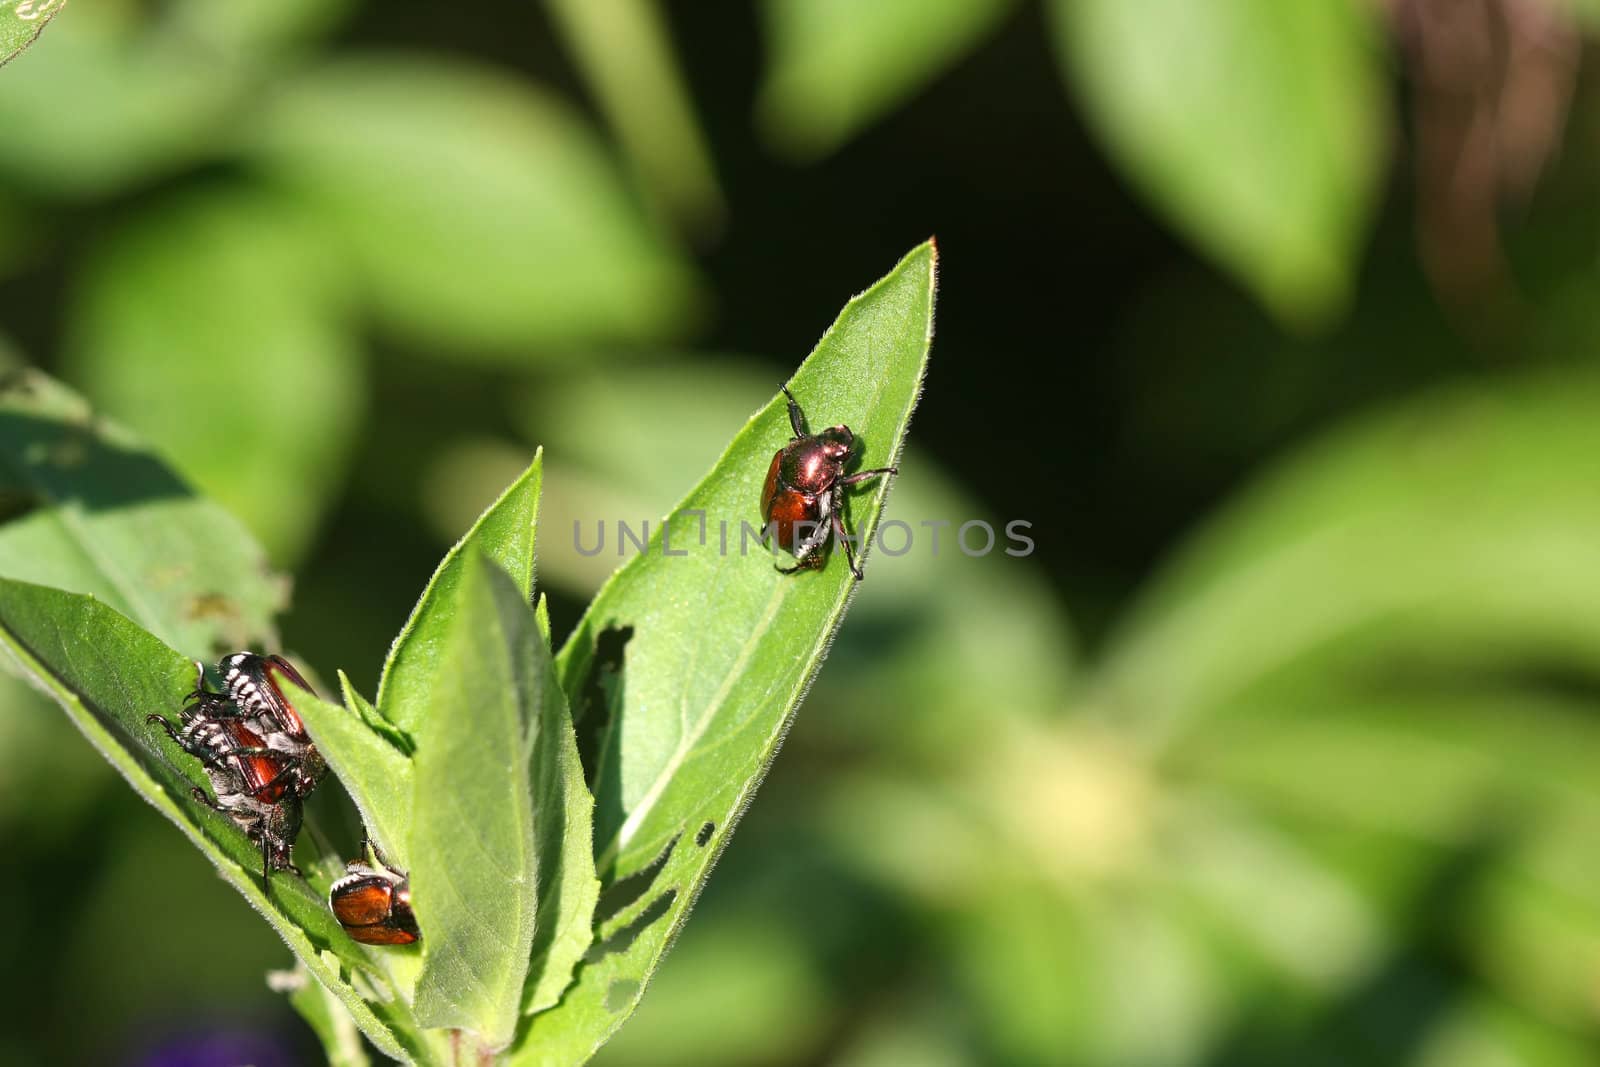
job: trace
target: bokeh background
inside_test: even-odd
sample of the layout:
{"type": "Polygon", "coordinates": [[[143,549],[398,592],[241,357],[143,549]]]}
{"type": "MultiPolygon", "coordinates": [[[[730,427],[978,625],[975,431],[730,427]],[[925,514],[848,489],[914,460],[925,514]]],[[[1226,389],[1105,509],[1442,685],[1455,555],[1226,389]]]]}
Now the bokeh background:
{"type": "MultiPolygon", "coordinates": [[[[616,560],[572,552],[572,519],[656,517],[690,486],[855,293],[931,232],[940,237],[942,285],[932,366],[889,519],[1032,521],[1033,556],[879,555],[779,760],[637,1016],[601,1054],[603,1064],[1574,1065],[1600,1062],[1600,120],[1589,37],[1600,8],[1582,0],[764,0],[756,5],[675,1],[79,0],[0,76],[0,362],[41,364],[157,445],[192,481],[242,516],[296,583],[283,644],[322,678],[342,667],[370,693],[386,648],[445,548],[542,443],[548,460],[541,577],[562,633],[616,560]]],[[[311,1062],[316,1047],[262,976],[289,954],[176,833],[117,780],[55,710],[0,679],[0,1064],[311,1062]]]]}

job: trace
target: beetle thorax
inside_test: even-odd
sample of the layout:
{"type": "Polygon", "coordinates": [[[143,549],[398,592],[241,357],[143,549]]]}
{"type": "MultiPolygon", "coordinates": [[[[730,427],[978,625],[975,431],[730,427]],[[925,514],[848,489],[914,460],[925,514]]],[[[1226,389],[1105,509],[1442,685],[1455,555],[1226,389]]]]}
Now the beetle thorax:
{"type": "Polygon", "coordinates": [[[785,485],[809,495],[825,492],[842,474],[844,455],[840,454],[837,446],[816,438],[807,438],[792,443],[784,449],[780,472],[785,485]]]}

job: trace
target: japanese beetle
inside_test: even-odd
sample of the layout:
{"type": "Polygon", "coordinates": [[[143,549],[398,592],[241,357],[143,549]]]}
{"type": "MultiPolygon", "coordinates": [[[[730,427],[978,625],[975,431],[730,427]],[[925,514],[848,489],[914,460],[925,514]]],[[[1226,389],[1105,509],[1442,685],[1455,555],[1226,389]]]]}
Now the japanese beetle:
{"type": "Polygon", "coordinates": [[[354,859],[347,863],[347,874],[331,885],[329,896],[330,908],[348,935],[355,941],[370,945],[402,945],[417,942],[421,936],[411,904],[409,881],[406,875],[389,867],[375,848],[369,847],[374,863],[354,859]]]}
{"type": "Polygon", "coordinates": [[[292,848],[302,823],[302,802],[325,774],[326,766],[273,677],[277,672],[305,685],[298,673],[281,658],[242,653],[225,658],[219,666],[229,688],[229,696],[206,689],[203,665],[196,663],[196,687],[185,700],[177,727],[162,715],[147,715],[147,722],[158,724],[183,751],[200,760],[216,799],[197,788],[192,791],[196,800],[228,816],[262,851],[264,886],[273,870],[299,871],[291,861],[292,848]]]}
{"type": "MultiPolygon", "coordinates": [[[[296,790],[303,799],[311,793],[327,771],[325,762],[312,743],[302,720],[285,695],[277,679],[282,676],[309,693],[311,687],[292,665],[280,656],[240,652],[225,657],[217,666],[233,708],[256,727],[268,747],[294,757],[298,761],[296,790]]],[[[201,685],[202,699],[215,697],[204,693],[201,685]]]]}
{"type": "Polygon", "coordinates": [[[298,759],[266,746],[260,737],[239,716],[212,716],[203,705],[183,710],[179,728],[160,715],[147,716],[147,721],[160,725],[180,748],[200,761],[215,794],[215,800],[198,787],[191,791],[197,801],[228,816],[262,852],[264,885],[272,870],[297,870],[289,859],[302,819],[301,797],[294,787],[299,777],[298,759]]]}
{"type": "Polygon", "coordinates": [[[783,385],[793,437],[773,458],[762,490],[761,505],[764,521],[775,530],[777,543],[796,558],[794,566],[777,568],[787,575],[803,569],[819,569],[825,565],[829,530],[843,543],[851,571],[858,581],[865,577],[856,559],[850,534],[845,529],[843,515],[845,489],[882,475],[899,473],[894,466],[844,474],[857,442],[848,426],[836,425],[812,435],[802,409],[787,387],[783,385]],[[801,538],[802,527],[813,532],[801,538]]]}

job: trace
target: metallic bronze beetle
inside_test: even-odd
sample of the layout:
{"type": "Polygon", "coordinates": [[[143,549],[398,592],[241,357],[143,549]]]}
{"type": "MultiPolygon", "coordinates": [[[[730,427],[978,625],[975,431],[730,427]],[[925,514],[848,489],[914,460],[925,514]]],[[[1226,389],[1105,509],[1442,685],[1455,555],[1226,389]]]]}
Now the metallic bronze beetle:
{"type": "Polygon", "coordinates": [[[421,936],[412,908],[408,876],[390,867],[371,844],[363,849],[375,863],[354,859],[347,863],[347,874],[331,886],[329,897],[330,908],[349,936],[358,942],[371,945],[401,945],[417,942],[421,936]]]}
{"type": "Polygon", "coordinates": [[[784,574],[824,567],[830,531],[843,543],[851,571],[857,580],[864,578],[843,518],[844,490],[880,475],[899,473],[895,467],[879,468],[846,475],[844,469],[852,457],[856,442],[853,432],[842,424],[811,434],[804,413],[788,388],[783,387],[794,437],[775,454],[765,480],[761,502],[763,518],[775,530],[777,543],[796,558],[794,566],[777,568],[784,574]]]}

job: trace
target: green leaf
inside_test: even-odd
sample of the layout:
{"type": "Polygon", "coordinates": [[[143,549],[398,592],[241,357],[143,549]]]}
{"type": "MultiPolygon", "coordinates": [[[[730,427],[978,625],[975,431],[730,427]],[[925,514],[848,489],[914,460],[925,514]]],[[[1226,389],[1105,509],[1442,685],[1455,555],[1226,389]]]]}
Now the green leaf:
{"type": "MultiPolygon", "coordinates": [[[[838,655],[818,682],[832,730],[848,731],[842,742],[858,750],[866,738],[877,738],[905,753],[921,741],[942,761],[956,733],[971,736],[994,729],[994,715],[1051,718],[1067,705],[1074,641],[1033,560],[1010,556],[1005,521],[989,520],[998,540],[991,554],[950,566],[957,529],[964,520],[988,517],[979,503],[960,491],[931,457],[910,446],[897,481],[890,517],[909,527],[891,533],[895,550],[909,537],[913,546],[881,571],[853,604],[838,655]],[[848,634],[894,634],[894,640],[854,643],[848,634]],[[943,521],[938,554],[933,551],[931,524],[943,521]]],[[[718,428],[733,424],[769,394],[775,375],[746,362],[673,360],[618,373],[571,373],[531,391],[516,413],[530,438],[536,435],[556,457],[541,506],[546,535],[539,567],[543,581],[591,596],[617,558],[613,545],[594,557],[579,554],[576,540],[592,546],[598,517],[639,519],[668,513],[682,485],[715,460],[726,444],[718,428]],[[568,540],[575,521],[582,537],[568,540]]],[[[470,481],[468,462],[447,464],[455,481],[470,481]]]]}
{"type": "Polygon", "coordinates": [[[1384,79],[1372,14],[1350,0],[1222,0],[1198,5],[1185,0],[1053,0],[1056,30],[1064,70],[1088,119],[1112,155],[1161,212],[1217,263],[1247,284],[1280,316],[1300,322],[1327,318],[1345,303],[1376,191],[1383,145],[1384,79]]]}
{"type": "Polygon", "coordinates": [[[40,56],[8,66],[0,83],[0,126],[8,135],[0,140],[0,170],[17,183],[52,196],[97,196],[215,149],[218,129],[239,97],[240,81],[198,42],[174,31],[168,4],[159,13],[109,4],[79,4],[49,32],[40,56]]]}
{"type": "Polygon", "coordinates": [[[548,646],[549,626],[545,599],[541,597],[535,611],[541,639],[535,642],[534,657],[545,685],[531,768],[536,838],[539,843],[539,903],[531,969],[524,997],[524,1014],[537,1013],[554,1005],[571,982],[574,969],[592,942],[594,909],[600,891],[593,857],[593,799],[587,787],[568,705],[552,663],[548,646]]]}
{"type": "MultiPolygon", "coordinates": [[[[344,936],[325,903],[326,883],[314,886],[281,872],[272,878],[270,899],[262,890],[260,852],[228,818],[195,801],[191,788],[210,789],[200,763],[178,752],[158,726],[146,722],[148,714],[174,714],[194,683],[193,663],[93,597],[0,578],[0,646],[29,681],[56,700],[83,734],[142,796],[181,830],[274,928],[313,975],[338,997],[362,1031],[385,1053],[397,1058],[418,1042],[393,1000],[367,1002],[344,977],[345,970],[365,965],[353,942],[344,936]]],[[[296,857],[314,875],[322,857],[309,857],[314,843],[302,837],[296,857]]]]}
{"type": "Polygon", "coordinates": [[[264,117],[251,146],[252,159],[323,215],[329,236],[344,243],[360,270],[365,289],[386,324],[403,333],[500,361],[525,359],[529,348],[603,339],[645,339],[679,330],[694,298],[694,281],[681,257],[652,232],[592,136],[559,101],[522,82],[476,68],[430,60],[372,56],[299,72],[264,117]]]}
{"type": "MultiPolygon", "coordinates": [[[[842,559],[832,559],[823,571],[781,576],[763,549],[739,553],[740,522],[760,526],[757,504],[770,457],[791,436],[781,396],[773,399],[738,433],[718,464],[673,512],[671,546],[654,530],[649,552],[634,558],[603,588],[558,659],[563,685],[576,710],[581,750],[590,739],[590,773],[596,800],[595,846],[610,897],[602,900],[596,943],[559,1006],[534,1017],[518,1063],[575,1062],[586,1058],[628,1017],[770,761],[826,651],[855,585],[842,559]],[[730,523],[729,552],[717,551],[720,522],[730,523]],[[696,545],[697,511],[705,512],[707,545],[696,545]]],[[[899,455],[924,372],[932,324],[935,250],[931,242],[914,250],[889,275],[849,304],[789,384],[816,424],[850,424],[863,442],[863,467],[883,466],[899,455]]],[[[858,537],[874,531],[889,486],[880,480],[855,495],[851,512],[858,537]]]]}
{"type": "Polygon", "coordinates": [[[1101,698],[1125,712],[1123,721],[1155,737],[1179,736],[1212,713],[1274,691],[1295,705],[1297,686],[1326,687],[1330,678],[1359,679],[1376,668],[1407,664],[1436,678],[1558,662],[1600,666],[1600,634],[1593,625],[1593,605],[1600,601],[1600,573],[1587,531],[1600,527],[1600,487],[1592,457],[1600,453],[1600,381],[1587,372],[1570,372],[1444,389],[1346,427],[1282,464],[1202,533],[1149,589],[1110,648],[1101,698]]]}
{"type": "Polygon", "coordinates": [[[474,549],[463,556],[439,634],[438,671],[427,687],[434,711],[417,729],[411,881],[419,926],[423,929],[423,965],[415,990],[415,1015],[425,1027],[472,1030],[487,1050],[509,1045],[519,1014],[535,928],[538,869],[530,769],[533,749],[549,739],[539,737],[547,681],[538,651],[544,649],[532,608],[516,581],[474,549]]]}
{"type": "Polygon", "coordinates": [[[364,714],[357,707],[342,708],[285,682],[292,704],[302,717],[318,749],[360,810],[364,825],[389,860],[403,870],[409,869],[409,848],[413,791],[411,760],[386,737],[367,722],[364,714]]]}
{"type": "Polygon", "coordinates": [[[542,481],[542,452],[537,452],[531,465],[484,513],[441,562],[387,656],[376,701],[381,715],[404,731],[415,731],[432,712],[430,690],[438,674],[443,633],[449,628],[466,559],[474,551],[480,552],[509,574],[527,599],[531,601],[536,567],[536,527],[542,481]]]}
{"type": "Polygon", "coordinates": [[[648,0],[546,0],[553,24],[563,37],[598,104],[654,199],[689,229],[704,231],[720,225],[724,208],[703,135],[696,120],[659,5],[648,0]]]}
{"type": "Polygon", "coordinates": [[[285,587],[241,525],[216,505],[198,497],[129,434],[96,418],[82,400],[40,373],[24,371],[0,380],[0,575],[94,595],[185,655],[206,659],[243,647],[274,644],[271,618],[283,604],[285,587]]]}
{"type": "Polygon", "coordinates": [[[1319,822],[1450,849],[1483,833],[1485,812],[1514,798],[1528,811],[1548,811],[1570,801],[1584,801],[1600,751],[1600,734],[1580,703],[1555,699],[1533,687],[1517,688],[1464,676],[1458,687],[1386,691],[1314,676],[1302,679],[1291,693],[1266,693],[1242,706],[1229,706],[1227,717],[1208,716],[1206,729],[1189,732],[1170,756],[1176,773],[1185,780],[1201,780],[1265,808],[1314,816],[1319,822]],[[1371,782],[1385,782],[1381,792],[1368,788],[1371,782]]]}
{"type": "Polygon", "coordinates": [[[36,40],[46,26],[60,11],[65,5],[66,0],[0,0],[0,66],[14,58],[36,40]]]}
{"type": "MultiPolygon", "coordinates": [[[[45,38],[43,58],[10,66],[0,84],[0,171],[50,198],[100,196],[198,158],[213,158],[232,147],[235,133],[253,122],[236,122],[263,82],[287,67],[284,53],[330,28],[351,6],[351,0],[237,0],[219,5],[211,0],[174,0],[149,7],[116,3],[80,3],[45,38]]],[[[48,5],[50,0],[0,0],[0,39],[14,29],[13,11],[30,2],[35,13],[48,5]]],[[[55,0],[50,13],[65,7],[63,0],[55,0]]]]}
{"type": "Polygon", "coordinates": [[[869,4],[851,0],[765,0],[764,9],[770,58],[758,105],[758,115],[767,137],[792,155],[807,157],[823,156],[912,95],[977,45],[1013,7],[1011,0],[875,0],[869,4]]]}
{"type": "Polygon", "coordinates": [[[206,493],[248,524],[278,560],[291,561],[303,551],[328,500],[342,484],[348,456],[359,429],[366,388],[362,355],[342,317],[343,280],[329,265],[324,239],[301,215],[268,194],[239,188],[185,194],[143,212],[136,221],[97,246],[81,282],[63,368],[67,377],[79,383],[98,408],[127,423],[165,453],[206,493]]]}
{"type": "Polygon", "coordinates": [[[356,6],[353,0],[237,0],[224,4],[213,3],[208,0],[181,0],[168,8],[179,30],[198,45],[197,49],[210,54],[222,54],[233,60],[276,60],[279,53],[324,36],[342,23],[356,6]]]}
{"type": "Polygon", "coordinates": [[[347,675],[342,670],[338,672],[345,707],[354,713],[367,727],[381,736],[400,753],[409,759],[414,751],[414,745],[409,737],[382,717],[373,704],[357,691],[347,675]]]}

